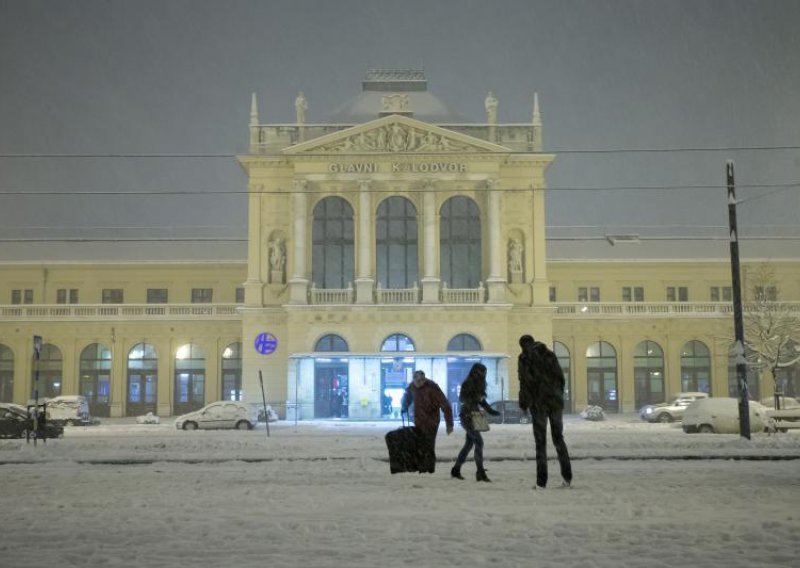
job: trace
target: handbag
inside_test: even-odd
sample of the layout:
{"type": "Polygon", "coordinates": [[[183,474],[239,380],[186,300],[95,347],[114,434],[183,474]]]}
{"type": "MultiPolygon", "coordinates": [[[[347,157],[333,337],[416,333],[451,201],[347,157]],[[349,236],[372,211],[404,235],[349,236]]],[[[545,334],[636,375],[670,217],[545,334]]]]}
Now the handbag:
{"type": "Polygon", "coordinates": [[[484,432],[490,430],[490,426],[486,416],[483,412],[477,411],[472,411],[471,414],[472,430],[479,432],[484,432]]]}

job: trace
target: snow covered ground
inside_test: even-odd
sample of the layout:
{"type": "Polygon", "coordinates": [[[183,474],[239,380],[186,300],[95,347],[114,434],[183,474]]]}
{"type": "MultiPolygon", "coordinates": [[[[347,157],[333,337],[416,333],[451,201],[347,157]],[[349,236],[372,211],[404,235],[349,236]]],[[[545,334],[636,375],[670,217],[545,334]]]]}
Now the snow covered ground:
{"type": "Polygon", "coordinates": [[[97,427],[67,427],[65,438],[32,445],[18,440],[0,440],[0,566],[53,567],[290,567],[473,566],[563,568],[675,567],[786,567],[800,565],[800,432],[754,436],[750,442],[733,435],[686,435],[678,425],[647,424],[630,414],[595,423],[568,416],[565,430],[573,461],[575,488],[560,490],[557,461],[550,461],[552,489],[533,491],[535,465],[529,425],[494,426],[485,436],[487,465],[493,484],[475,483],[473,462],[464,467],[465,481],[450,480],[449,468],[464,438],[459,427],[451,437],[440,431],[437,450],[440,462],[434,475],[389,474],[383,435],[399,423],[271,423],[269,439],[263,424],[255,431],[177,431],[169,418],[158,424],[136,424],[135,419],[107,419],[97,427]]]}

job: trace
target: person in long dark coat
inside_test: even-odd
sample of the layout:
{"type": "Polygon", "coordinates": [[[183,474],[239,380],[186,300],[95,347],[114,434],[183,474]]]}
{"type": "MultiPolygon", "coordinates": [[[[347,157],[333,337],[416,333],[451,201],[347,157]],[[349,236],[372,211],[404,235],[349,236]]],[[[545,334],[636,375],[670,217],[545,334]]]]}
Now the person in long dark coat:
{"type": "Polygon", "coordinates": [[[459,415],[461,424],[466,432],[466,440],[457,457],[456,462],[451,471],[451,477],[459,479],[464,479],[461,473],[461,468],[473,447],[475,451],[474,457],[477,468],[476,475],[476,481],[490,482],[483,464],[483,451],[484,443],[481,433],[473,428],[472,413],[478,411],[481,406],[488,414],[499,415],[486,401],[486,377],[487,369],[483,364],[477,363],[472,366],[462,385],[459,395],[459,400],[461,404],[459,415]]]}
{"type": "Polygon", "coordinates": [[[567,446],[563,436],[563,418],[565,377],[555,354],[544,344],[537,341],[530,335],[523,335],[519,341],[522,350],[518,358],[518,375],[520,384],[519,397],[519,408],[529,410],[532,418],[536,456],[537,472],[536,488],[545,488],[548,481],[547,454],[547,443],[546,439],[548,420],[550,424],[552,441],[556,449],[560,466],[563,486],[568,487],[572,484],[573,475],[567,446]]]}
{"type": "Polygon", "coordinates": [[[412,383],[407,387],[401,403],[401,412],[408,413],[410,407],[413,403],[414,411],[414,423],[418,438],[419,468],[420,473],[434,473],[436,460],[435,449],[436,438],[440,421],[440,410],[444,413],[447,435],[452,434],[454,425],[452,409],[445,395],[436,383],[426,378],[424,371],[418,370],[414,372],[412,383]]]}

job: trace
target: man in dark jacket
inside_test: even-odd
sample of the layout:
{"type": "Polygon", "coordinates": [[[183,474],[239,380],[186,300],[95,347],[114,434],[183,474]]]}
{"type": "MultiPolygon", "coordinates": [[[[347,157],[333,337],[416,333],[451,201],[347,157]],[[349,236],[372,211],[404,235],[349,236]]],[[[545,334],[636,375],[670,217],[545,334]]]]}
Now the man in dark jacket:
{"type": "Polygon", "coordinates": [[[426,378],[423,371],[418,370],[414,372],[412,383],[406,389],[401,405],[401,412],[408,413],[409,408],[413,403],[414,409],[414,423],[417,431],[419,458],[419,473],[434,473],[436,460],[435,449],[436,438],[440,421],[440,410],[444,413],[447,435],[452,434],[454,425],[452,409],[445,395],[436,383],[426,378]]]}
{"type": "Polygon", "coordinates": [[[520,408],[529,410],[532,418],[536,454],[537,472],[537,488],[545,488],[548,480],[547,461],[547,425],[549,419],[552,440],[557,452],[563,481],[562,486],[571,487],[572,477],[571,465],[567,447],[563,435],[563,415],[565,378],[557,358],[549,348],[529,335],[523,335],[519,341],[522,350],[518,358],[518,373],[520,385],[519,396],[520,408]]]}

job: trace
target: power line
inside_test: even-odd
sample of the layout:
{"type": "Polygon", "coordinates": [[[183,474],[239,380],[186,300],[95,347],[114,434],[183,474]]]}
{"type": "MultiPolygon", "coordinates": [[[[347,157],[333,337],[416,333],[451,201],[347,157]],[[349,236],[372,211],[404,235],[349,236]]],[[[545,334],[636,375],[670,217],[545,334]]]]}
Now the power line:
{"type": "MultiPolygon", "coordinates": [[[[588,148],[584,149],[554,148],[544,152],[536,152],[511,150],[495,153],[499,155],[570,154],[615,154],[638,153],[680,153],[713,152],[768,151],[800,150],[800,146],[792,145],[777,145],[775,146],[739,146],[675,147],[627,148],[588,148]]],[[[89,153],[34,153],[0,154],[1,159],[229,159],[241,156],[287,157],[282,153],[266,154],[254,154],[244,152],[240,154],[222,153],[89,153]]],[[[362,156],[383,157],[389,153],[380,153],[348,152],[345,156],[341,153],[321,152],[306,152],[296,157],[334,157],[340,159],[362,156]]],[[[463,155],[456,152],[415,152],[411,154],[397,154],[403,157],[423,157],[427,156],[440,157],[448,157],[456,154],[463,155]]]]}
{"type": "MultiPolygon", "coordinates": [[[[318,190],[308,189],[301,191],[292,189],[280,190],[175,190],[170,189],[142,190],[70,190],[66,191],[54,190],[0,190],[0,196],[8,195],[43,196],[98,195],[128,196],[147,195],[210,195],[235,195],[242,194],[287,195],[302,193],[313,195],[330,193],[330,188],[325,187],[318,190]]],[[[555,192],[586,191],[596,192],[605,191],[659,191],[682,190],[724,190],[727,186],[720,184],[691,184],[687,185],[627,186],[590,186],[580,187],[562,186],[538,188],[481,188],[476,191],[496,191],[508,193],[538,191],[555,192]]],[[[430,192],[437,193],[452,193],[454,188],[429,188],[407,188],[400,192],[395,188],[380,189],[374,188],[363,190],[357,187],[337,189],[336,193],[359,193],[363,191],[375,194],[422,193],[430,192]]],[[[738,201],[741,203],[769,196],[789,189],[800,188],[800,181],[796,182],[763,184],[745,184],[737,185],[737,189],[777,189],[772,192],[738,201]]]]}

